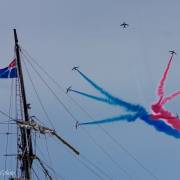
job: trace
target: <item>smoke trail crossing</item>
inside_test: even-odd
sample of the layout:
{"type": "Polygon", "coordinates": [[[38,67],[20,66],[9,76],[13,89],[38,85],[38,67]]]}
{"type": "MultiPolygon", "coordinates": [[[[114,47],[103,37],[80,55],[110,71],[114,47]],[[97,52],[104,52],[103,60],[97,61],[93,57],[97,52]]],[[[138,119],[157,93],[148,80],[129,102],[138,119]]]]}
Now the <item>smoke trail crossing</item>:
{"type": "Polygon", "coordinates": [[[159,96],[159,100],[153,104],[152,103],[151,108],[153,112],[154,113],[150,116],[157,121],[157,120],[161,119],[168,125],[175,129],[179,132],[180,132],[180,119],[164,108],[163,106],[168,102],[177,96],[180,95],[180,91],[179,90],[166,97],[164,97],[164,83],[167,77],[169,69],[172,62],[173,54],[172,54],[170,58],[167,66],[163,74],[162,79],[161,79],[158,87],[158,91],[157,95],[159,96]]]}
{"type": "Polygon", "coordinates": [[[129,103],[123,100],[116,97],[115,97],[109,93],[99,86],[94,82],[90,79],[84,74],[79,70],[77,70],[82,77],[88,82],[97,90],[102,94],[106,96],[109,100],[110,99],[111,102],[114,102],[112,103],[120,106],[124,108],[128,111],[137,112],[138,109],[141,109],[141,106],[129,103]]]}
{"type": "Polygon", "coordinates": [[[126,111],[131,112],[130,114],[126,114],[115,117],[99,120],[87,122],[82,122],[77,125],[90,125],[97,124],[110,123],[119,121],[123,121],[132,122],[137,120],[138,119],[142,120],[148,124],[152,126],[158,131],[167,134],[176,138],[180,138],[180,120],[178,125],[177,122],[175,118],[171,113],[164,109],[162,107],[161,102],[165,103],[180,94],[179,91],[178,91],[167,97],[163,99],[164,91],[164,83],[166,79],[172,60],[173,55],[171,57],[159,85],[158,90],[158,94],[160,97],[157,103],[152,105],[152,110],[159,113],[155,114],[149,114],[144,107],[139,104],[133,104],[125,101],[112,95],[99,86],[94,82],[78,69],[77,72],[91,85],[98,91],[107,98],[102,98],[78,91],[74,90],[71,90],[74,92],[89,98],[99,101],[112,105],[116,105],[120,107],[125,109],[126,111]],[[176,126],[173,126],[172,123],[176,124],[176,126]],[[166,120],[164,119],[166,116],[166,120]],[[179,128],[175,127],[179,126],[179,128]]]}

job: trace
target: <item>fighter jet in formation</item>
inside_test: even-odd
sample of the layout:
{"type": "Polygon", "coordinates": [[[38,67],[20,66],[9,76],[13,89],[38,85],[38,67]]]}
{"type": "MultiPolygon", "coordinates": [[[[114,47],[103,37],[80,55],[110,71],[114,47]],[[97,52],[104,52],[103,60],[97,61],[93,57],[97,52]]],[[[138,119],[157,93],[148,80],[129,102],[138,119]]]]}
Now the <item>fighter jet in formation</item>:
{"type": "Polygon", "coordinates": [[[176,56],[176,52],[173,50],[168,51],[173,55],[175,54],[176,56]]]}
{"type": "Polygon", "coordinates": [[[128,27],[130,25],[125,22],[124,22],[121,24],[119,25],[123,27],[123,29],[124,29],[128,27]]]}
{"type": "Polygon", "coordinates": [[[79,67],[78,66],[74,66],[72,69],[72,71],[78,70],[79,67]]]}
{"type": "Polygon", "coordinates": [[[77,129],[79,125],[79,123],[80,122],[76,121],[75,128],[77,129]]]}
{"type": "Polygon", "coordinates": [[[71,87],[73,86],[69,86],[66,90],[66,95],[70,90],[71,92],[71,87]]]}

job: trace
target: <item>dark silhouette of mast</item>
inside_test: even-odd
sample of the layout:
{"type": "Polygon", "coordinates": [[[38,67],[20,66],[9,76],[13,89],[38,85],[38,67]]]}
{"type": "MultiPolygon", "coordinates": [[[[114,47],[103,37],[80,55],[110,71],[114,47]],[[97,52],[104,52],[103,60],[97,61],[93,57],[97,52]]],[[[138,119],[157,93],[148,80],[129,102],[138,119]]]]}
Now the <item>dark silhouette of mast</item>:
{"type": "MultiPolygon", "coordinates": [[[[20,145],[19,145],[21,149],[22,154],[17,155],[19,156],[19,160],[21,163],[21,176],[26,180],[31,180],[31,170],[33,159],[33,150],[31,136],[31,129],[23,128],[25,127],[20,127],[21,138],[20,145]]],[[[20,56],[20,50],[18,42],[18,38],[17,36],[16,29],[14,29],[15,50],[16,54],[17,71],[20,85],[20,91],[22,100],[22,104],[23,108],[22,110],[24,118],[23,121],[27,122],[29,121],[28,106],[27,104],[25,90],[23,76],[21,63],[20,56]]]]}
{"type": "MultiPolygon", "coordinates": [[[[32,174],[31,172],[33,160],[37,160],[42,168],[44,172],[44,174],[50,179],[48,180],[52,180],[52,178],[48,171],[42,162],[40,158],[33,153],[33,149],[31,132],[32,130],[38,132],[42,134],[49,134],[54,135],[52,136],[58,139],[58,140],[70,149],[77,155],[81,154],[77,150],[61,137],[60,137],[54,129],[51,129],[42,125],[37,123],[32,117],[30,117],[28,112],[29,104],[27,104],[25,89],[24,84],[23,75],[20,56],[20,49],[17,36],[16,29],[14,29],[15,49],[16,55],[16,59],[17,73],[20,96],[21,115],[21,119],[17,119],[16,122],[20,130],[20,138],[18,138],[18,151],[17,158],[18,162],[17,166],[20,163],[20,176],[17,172],[16,175],[19,177],[11,178],[9,179],[12,180],[32,180],[32,174]]],[[[19,166],[17,168],[19,172],[19,166]]]]}

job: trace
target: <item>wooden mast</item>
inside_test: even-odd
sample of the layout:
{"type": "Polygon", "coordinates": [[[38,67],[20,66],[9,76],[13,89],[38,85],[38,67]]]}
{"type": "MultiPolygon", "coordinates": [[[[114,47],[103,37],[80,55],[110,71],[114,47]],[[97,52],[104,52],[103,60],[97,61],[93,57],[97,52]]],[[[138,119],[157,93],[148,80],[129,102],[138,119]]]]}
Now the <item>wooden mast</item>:
{"type": "Polygon", "coordinates": [[[19,87],[21,104],[22,117],[21,118],[23,119],[17,119],[17,125],[19,122],[20,134],[20,138],[18,144],[18,155],[17,153],[18,162],[20,162],[20,167],[19,171],[21,172],[20,176],[17,172],[17,177],[13,178],[10,178],[10,180],[32,180],[32,164],[34,159],[38,160],[38,161],[43,169],[46,176],[47,177],[51,180],[52,180],[52,178],[49,174],[48,170],[45,167],[40,159],[33,152],[32,138],[31,133],[31,129],[38,131],[43,134],[48,133],[52,134],[55,137],[70,149],[77,155],[81,154],[72,146],[66,141],[57,134],[55,130],[45,127],[36,123],[35,120],[34,122],[37,126],[38,127],[34,127],[28,113],[28,106],[26,98],[25,88],[24,84],[23,75],[20,56],[20,48],[18,43],[18,39],[16,31],[16,29],[14,29],[15,50],[16,54],[16,58],[17,74],[19,87]],[[29,126],[29,128],[26,127],[29,126]]]}
{"type": "MultiPolygon", "coordinates": [[[[21,178],[23,178],[26,180],[31,180],[31,170],[33,159],[33,150],[31,136],[31,130],[23,127],[20,127],[21,138],[20,145],[21,150],[22,154],[18,155],[20,157],[18,157],[21,163],[21,178]]],[[[23,75],[20,57],[20,51],[16,30],[15,28],[14,31],[15,48],[16,56],[17,70],[20,86],[20,90],[22,101],[22,103],[23,109],[22,109],[24,121],[29,121],[28,107],[27,105],[25,89],[24,84],[23,75]]]]}

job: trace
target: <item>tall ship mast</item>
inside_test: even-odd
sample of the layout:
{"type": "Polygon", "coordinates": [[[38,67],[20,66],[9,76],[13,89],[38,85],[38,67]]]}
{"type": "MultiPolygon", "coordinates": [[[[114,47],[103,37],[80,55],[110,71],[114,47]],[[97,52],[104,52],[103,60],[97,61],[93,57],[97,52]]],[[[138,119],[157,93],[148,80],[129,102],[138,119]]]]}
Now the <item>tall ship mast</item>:
{"type": "Polygon", "coordinates": [[[33,133],[38,133],[44,135],[49,134],[57,139],[75,153],[75,155],[79,155],[79,151],[78,151],[65,140],[59,136],[55,129],[50,128],[39,123],[35,117],[30,115],[29,111],[30,105],[27,101],[25,88],[24,81],[22,65],[21,60],[21,49],[18,42],[18,38],[17,34],[16,29],[14,29],[15,51],[15,57],[13,61],[9,64],[8,69],[2,69],[0,74],[1,78],[15,78],[16,80],[16,118],[10,117],[9,118],[17,127],[17,154],[5,154],[5,156],[16,156],[16,169],[15,174],[10,176],[8,179],[11,180],[34,180],[32,173],[33,165],[33,161],[37,161],[41,167],[43,171],[45,179],[53,180],[51,175],[41,159],[38,156],[34,150],[33,144],[34,144],[32,136],[33,133]]]}
{"type": "MultiPolygon", "coordinates": [[[[31,178],[31,169],[34,157],[32,144],[31,133],[31,129],[23,128],[25,127],[20,127],[20,136],[18,144],[18,153],[21,152],[21,153],[16,155],[18,155],[18,164],[20,164],[21,169],[20,176],[25,179],[30,180],[31,178]]],[[[28,112],[28,108],[27,103],[25,91],[24,82],[23,76],[21,63],[19,51],[20,50],[18,42],[18,38],[17,36],[16,29],[14,29],[15,48],[16,55],[17,73],[18,80],[19,84],[19,92],[21,92],[20,96],[21,98],[21,104],[22,108],[21,111],[22,117],[22,121],[29,123],[30,121],[28,112]]]]}
{"type": "MultiPolygon", "coordinates": [[[[45,160],[47,158],[44,154],[49,155],[49,151],[46,143],[46,149],[42,148],[44,152],[42,154],[39,150],[38,147],[42,145],[39,137],[43,137],[46,141],[46,135],[51,136],[67,147],[75,156],[78,163],[89,171],[96,179],[103,180],[107,179],[112,180],[115,178],[110,174],[109,169],[105,170],[92,161],[92,157],[88,158],[86,156],[88,145],[85,149],[85,154],[82,150],[80,155],[79,151],[60,136],[58,131],[56,131],[52,122],[49,117],[37,91],[34,81],[31,77],[25,59],[31,67],[51,93],[57,101],[70,117],[73,121],[76,129],[81,125],[97,123],[99,121],[79,123],[77,118],[65,104],[61,100],[56,94],[55,92],[34,67],[32,61],[46,74],[57,87],[63,91],[64,95],[66,94],[76,106],[82,111],[91,119],[94,119],[83,106],[82,106],[71,97],[70,98],[67,94],[71,91],[96,100],[109,103],[109,99],[104,99],[100,97],[74,90],[70,86],[65,91],[57,82],[54,78],[37,63],[27,52],[24,48],[19,45],[16,29],[13,30],[14,35],[15,49],[15,56],[8,66],[0,70],[0,79],[13,79],[11,80],[9,114],[0,109],[0,114],[9,119],[5,121],[0,120],[0,125],[3,124],[7,125],[7,131],[1,134],[5,134],[7,138],[5,143],[4,166],[4,171],[0,170],[0,179],[7,180],[52,180],[65,179],[63,176],[59,178],[53,168],[51,168],[52,164],[48,164],[45,160]],[[28,75],[31,85],[26,87],[32,87],[36,96],[36,97],[46,117],[50,124],[46,125],[43,118],[37,118],[36,114],[40,113],[37,107],[37,113],[33,114],[31,112],[31,106],[29,102],[31,97],[25,95],[29,95],[29,88],[25,88],[26,82],[23,73],[25,70],[28,75]],[[10,144],[8,139],[9,135],[12,135],[13,141],[10,148],[10,152],[8,149],[10,144]],[[7,169],[7,158],[13,159],[14,157],[15,161],[9,161],[11,169],[7,169]],[[6,170],[11,170],[14,172],[6,172],[6,170]],[[14,129],[11,129],[11,124],[14,129]]],[[[134,179],[129,171],[122,167],[116,159],[100,144],[98,142],[89,132],[82,128],[90,140],[111,163],[110,167],[114,170],[111,166],[112,164],[120,173],[120,179],[122,172],[129,180],[134,179]]],[[[157,180],[159,179],[132,154],[107,131],[104,128],[100,127],[103,132],[116,146],[122,150],[144,171],[153,179],[157,180]]],[[[77,72],[86,80],[99,91],[103,91],[103,94],[108,94],[104,90],[80,71],[78,66],[72,67],[72,70],[77,72]]],[[[65,169],[71,179],[76,179],[69,173],[70,169],[69,167],[65,169]]],[[[109,119],[100,120],[101,123],[109,121],[109,119]]],[[[84,171],[84,175],[86,178],[89,174],[84,171]]],[[[115,100],[117,99],[110,95],[111,99],[115,100]]],[[[82,174],[78,172],[77,174],[81,177],[82,174]]],[[[55,159],[57,151],[55,151],[54,155],[55,159]]],[[[76,168],[73,166],[74,170],[76,174],[76,168]]],[[[170,52],[174,55],[174,51],[170,52]]],[[[139,106],[135,105],[138,108],[139,110],[139,106]]],[[[53,113],[54,112],[54,105],[53,108],[53,113]]],[[[82,137],[86,140],[86,137],[82,137]]],[[[49,156],[49,160],[51,161],[49,156]]],[[[31,96],[31,89],[30,94],[31,96]]]]}

